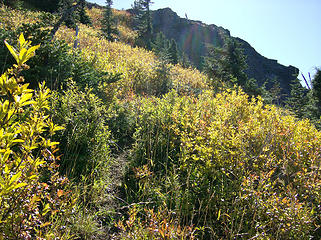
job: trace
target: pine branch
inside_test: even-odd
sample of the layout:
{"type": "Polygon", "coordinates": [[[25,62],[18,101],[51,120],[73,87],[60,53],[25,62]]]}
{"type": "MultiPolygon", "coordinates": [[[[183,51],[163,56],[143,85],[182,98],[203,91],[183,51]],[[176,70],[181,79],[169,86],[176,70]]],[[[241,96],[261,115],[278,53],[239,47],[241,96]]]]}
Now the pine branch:
{"type": "Polygon", "coordinates": [[[71,8],[67,8],[62,14],[61,18],[59,20],[54,26],[50,33],[50,36],[49,41],[52,41],[56,33],[61,25],[68,17],[69,16],[80,6],[82,1],[80,0],[76,3],[78,4],[73,5],[71,8]]]}

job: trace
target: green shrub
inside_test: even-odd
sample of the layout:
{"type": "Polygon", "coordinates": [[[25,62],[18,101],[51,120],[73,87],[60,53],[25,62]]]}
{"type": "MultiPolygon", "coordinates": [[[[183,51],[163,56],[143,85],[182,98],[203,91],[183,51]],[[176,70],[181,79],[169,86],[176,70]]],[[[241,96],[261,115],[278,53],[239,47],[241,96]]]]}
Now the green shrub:
{"type": "MultiPolygon", "coordinates": [[[[67,44],[62,41],[50,41],[50,32],[49,28],[54,20],[54,18],[51,14],[43,13],[38,16],[38,21],[33,23],[23,23],[16,29],[3,29],[1,32],[0,38],[4,40],[10,39],[11,44],[15,46],[17,45],[17,41],[12,41],[12,36],[23,33],[25,37],[35,44],[41,44],[37,52],[37,55],[29,61],[30,69],[22,73],[28,83],[30,83],[30,87],[34,89],[38,86],[39,82],[46,81],[47,85],[52,89],[59,89],[66,79],[72,77],[73,63],[73,57],[70,53],[71,48],[67,44]]],[[[4,63],[11,63],[14,59],[5,55],[0,52],[0,56],[4,63]]]]}
{"type": "Polygon", "coordinates": [[[113,150],[117,153],[121,152],[130,148],[133,143],[133,135],[135,131],[136,123],[136,118],[134,109],[135,107],[135,97],[133,94],[132,98],[129,98],[122,101],[115,98],[111,104],[108,109],[108,118],[107,123],[111,132],[112,138],[115,141],[113,145],[114,149],[113,150]]]}
{"type": "Polygon", "coordinates": [[[91,89],[85,89],[82,92],[71,79],[64,92],[54,92],[52,99],[52,115],[54,120],[65,128],[63,131],[56,135],[56,139],[61,143],[59,154],[61,154],[60,171],[68,176],[76,186],[74,191],[77,198],[77,208],[70,220],[72,232],[82,239],[86,239],[105,238],[112,220],[113,207],[113,187],[111,167],[114,161],[111,156],[110,149],[111,139],[110,132],[106,123],[107,117],[106,107],[99,98],[94,95],[91,89]]]}
{"type": "Polygon", "coordinates": [[[286,115],[278,108],[271,106],[264,106],[261,98],[248,100],[248,96],[239,90],[223,92],[213,97],[213,92],[207,91],[198,97],[180,96],[172,92],[161,99],[155,98],[142,99],[136,103],[137,128],[134,134],[134,143],[131,155],[131,162],[124,187],[129,202],[148,201],[155,207],[165,206],[176,213],[179,220],[182,224],[194,223],[197,227],[204,227],[203,238],[252,238],[309,239],[311,235],[319,236],[315,230],[319,224],[321,180],[319,176],[321,134],[307,121],[299,121],[292,117],[286,115]]]}
{"type": "Polygon", "coordinates": [[[106,122],[106,112],[105,107],[101,101],[94,95],[90,89],[86,89],[83,93],[72,81],[68,85],[68,89],[63,93],[56,92],[52,99],[53,109],[52,114],[57,123],[64,126],[64,129],[57,137],[61,143],[60,151],[62,155],[61,164],[61,171],[65,173],[70,177],[80,180],[81,175],[88,176],[102,167],[107,166],[110,160],[109,152],[110,134],[106,122]]]}
{"type": "MultiPolygon", "coordinates": [[[[69,78],[73,78],[75,82],[79,85],[81,90],[83,90],[87,87],[93,88],[100,97],[104,97],[103,91],[98,86],[119,81],[121,74],[112,74],[108,72],[95,69],[94,65],[83,57],[80,51],[74,50],[63,41],[59,40],[51,40],[50,33],[50,28],[55,19],[53,15],[49,13],[40,13],[37,22],[28,24],[22,23],[15,31],[11,30],[0,30],[0,40],[9,38],[17,33],[23,33],[26,38],[37,44],[41,44],[36,56],[30,60],[29,64],[32,68],[27,71],[23,72],[23,75],[33,89],[37,87],[40,81],[46,81],[47,85],[50,89],[57,90],[62,88],[65,89],[69,78]]],[[[6,65],[11,64],[13,59],[0,51],[0,57],[6,65]]]]}
{"type": "Polygon", "coordinates": [[[68,238],[68,231],[60,232],[61,225],[57,224],[57,219],[67,218],[73,206],[70,194],[64,190],[69,179],[60,177],[57,168],[57,164],[54,154],[58,143],[51,140],[54,133],[62,128],[54,124],[47,114],[49,107],[48,99],[50,95],[49,90],[42,84],[36,92],[28,88],[28,84],[23,84],[23,78],[19,75],[21,71],[28,68],[26,61],[33,57],[38,46],[31,47],[29,43],[21,33],[17,50],[7,43],[6,44],[16,63],[13,68],[7,70],[0,78],[0,92],[1,96],[0,103],[0,140],[1,144],[0,155],[0,166],[2,170],[0,174],[0,238],[7,239],[25,239],[47,237],[52,234],[58,237],[68,238]]]}

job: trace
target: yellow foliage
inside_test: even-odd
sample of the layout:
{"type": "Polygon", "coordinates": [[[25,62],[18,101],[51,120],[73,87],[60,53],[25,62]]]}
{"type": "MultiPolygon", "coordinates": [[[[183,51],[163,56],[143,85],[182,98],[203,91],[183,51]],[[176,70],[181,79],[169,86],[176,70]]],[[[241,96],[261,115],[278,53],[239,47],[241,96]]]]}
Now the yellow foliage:
{"type": "Polygon", "coordinates": [[[173,84],[178,91],[181,92],[189,93],[193,89],[204,90],[209,89],[209,85],[207,83],[207,77],[196,69],[194,68],[184,68],[179,65],[176,65],[171,68],[170,74],[173,81],[173,84]]]}
{"type": "Polygon", "coordinates": [[[41,45],[30,47],[31,42],[30,41],[26,41],[22,33],[19,38],[19,52],[16,50],[5,41],[5,44],[9,50],[11,54],[15,59],[18,65],[17,67],[19,68],[20,67],[32,57],[34,56],[35,52],[40,46],[41,45]]]}
{"type": "Polygon", "coordinates": [[[118,27],[119,35],[119,40],[124,43],[130,44],[132,46],[134,45],[136,40],[138,37],[138,33],[135,31],[134,31],[129,27],[123,25],[119,25],[118,27]]]}
{"type": "MultiPolygon", "coordinates": [[[[133,45],[135,41],[138,36],[137,32],[131,29],[131,26],[132,18],[129,12],[113,9],[113,12],[119,34],[118,39],[122,42],[133,45]]],[[[91,8],[93,9],[87,10],[88,16],[92,19],[93,27],[98,30],[102,28],[101,24],[103,16],[103,10],[98,8],[91,8]]]]}
{"type": "MultiPolygon", "coordinates": [[[[149,95],[153,95],[157,93],[162,84],[165,80],[158,72],[160,63],[154,53],[144,49],[130,46],[124,43],[133,44],[137,36],[137,32],[130,30],[131,18],[130,14],[125,11],[113,10],[116,18],[119,24],[120,38],[121,42],[110,42],[100,37],[100,24],[102,13],[102,9],[93,8],[87,11],[93,22],[94,27],[89,27],[79,23],[79,34],[78,39],[82,57],[99,70],[114,73],[122,73],[122,81],[109,85],[105,92],[116,92],[121,98],[132,92],[149,95]]],[[[206,76],[195,69],[185,69],[178,65],[175,66],[167,65],[169,73],[168,85],[183,94],[192,94],[201,92],[201,89],[209,89],[208,85],[206,81],[206,76]]],[[[4,14],[3,17],[6,26],[15,27],[19,26],[24,22],[35,22],[39,13],[26,11],[13,10],[3,7],[0,10],[4,14]]],[[[56,39],[64,40],[72,46],[76,40],[75,31],[64,26],[61,26],[55,36],[56,39]]]]}
{"type": "MultiPolygon", "coordinates": [[[[102,10],[92,8],[89,12],[96,28],[81,25],[78,39],[80,43],[81,57],[98,70],[122,74],[121,80],[106,87],[106,92],[115,92],[119,98],[116,102],[127,107],[126,111],[132,111],[133,125],[138,126],[133,137],[135,141],[132,151],[135,167],[134,178],[140,191],[131,191],[139,196],[174,208],[182,223],[197,221],[200,225],[213,227],[222,238],[236,239],[245,232],[249,238],[266,239],[270,238],[295,239],[307,237],[320,225],[321,185],[320,171],[321,133],[307,120],[299,121],[275,106],[264,106],[262,99],[251,99],[240,90],[226,91],[216,95],[210,90],[205,76],[195,69],[185,69],[178,65],[164,65],[168,72],[169,88],[174,90],[161,98],[154,97],[167,76],[159,73],[161,63],[153,53],[140,48],[135,48],[120,42],[110,42],[101,38],[99,29],[102,10]],[[135,94],[148,95],[140,98],[135,94]]],[[[21,35],[18,51],[6,43],[17,64],[0,77],[1,104],[0,111],[0,200],[0,232],[14,238],[22,237],[11,234],[27,234],[31,231],[36,232],[35,223],[41,229],[50,229],[50,216],[59,216],[59,207],[68,208],[68,195],[57,182],[54,153],[58,143],[52,142],[48,137],[61,128],[53,123],[47,115],[49,91],[42,85],[35,95],[22,80],[18,73],[26,67],[25,62],[31,57],[38,46],[32,47],[21,35]],[[52,186],[39,180],[40,173],[44,168],[54,175],[52,186]]],[[[39,14],[6,9],[1,7],[0,21],[5,27],[10,29],[34,18],[39,14]]],[[[130,30],[130,15],[122,11],[114,11],[120,23],[121,39],[127,42],[134,41],[136,32],[130,30]]],[[[179,225],[166,223],[172,218],[163,218],[157,212],[147,211],[152,217],[150,223],[159,222],[174,234],[179,225]]],[[[75,39],[75,31],[62,26],[55,37],[72,45],[75,39]]],[[[121,223],[125,231],[135,226],[135,218],[131,222],[121,223]]],[[[158,226],[149,224],[160,234],[158,226]]],[[[125,120],[125,130],[129,123],[125,120]]]]}
{"type": "Polygon", "coordinates": [[[87,9],[86,11],[92,22],[93,27],[96,28],[100,29],[101,28],[102,14],[102,9],[97,8],[93,8],[91,9],[87,9]]]}
{"type": "Polygon", "coordinates": [[[113,9],[113,14],[118,22],[119,24],[120,25],[128,27],[130,27],[132,23],[132,16],[129,12],[122,10],[113,9]]]}
{"type": "Polygon", "coordinates": [[[6,71],[0,78],[0,169],[3,169],[0,173],[0,227],[1,237],[8,239],[25,239],[32,235],[41,235],[50,231],[52,223],[53,217],[57,217],[61,214],[60,209],[65,211],[71,206],[69,202],[69,193],[59,194],[59,188],[63,188],[68,179],[60,178],[57,172],[57,165],[53,154],[56,150],[57,142],[52,142],[49,137],[62,128],[54,124],[46,113],[49,108],[48,100],[50,93],[43,83],[39,85],[39,90],[35,92],[28,88],[28,84],[23,84],[23,78],[18,75],[26,67],[25,62],[32,57],[39,46],[30,46],[31,42],[25,41],[25,37],[21,34],[19,38],[18,50],[6,43],[6,45],[18,64],[6,71]],[[40,178],[45,171],[48,173],[47,180],[41,183],[40,178]]]}
{"type": "Polygon", "coordinates": [[[187,240],[187,239],[191,240],[196,239],[194,235],[196,230],[193,226],[180,226],[179,221],[172,217],[176,214],[170,212],[166,209],[158,209],[156,212],[152,209],[146,209],[141,210],[134,205],[129,211],[129,219],[123,222],[119,221],[116,226],[122,231],[119,236],[115,236],[115,239],[127,240],[136,239],[145,240],[152,239],[156,239],[187,240]],[[141,214],[146,217],[144,220],[138,215],[141,214]]]}
{"type": "MultiPolygon", "coordinates": [[[[117,24],[121,26],[130,27],[130,26],[132,22],[132,18],[131,14],[127,12],[122,10],[112,9],[113,15],[116,20],[117,24]]],[[[97,28],[101,28],[101,24],[103,17],[103,9],[97,8],[90,8],[92,9],[87,9],[87,13],[90,18],[91,18],[93,25],[93,27],[97,28]]]]}
{"type": "Polygon", "coordinates": [[[176,206],[173,210],[184,219],[196,219],[202,225],[217,227],[216,232],[224,231],[224,238],[234,238],[241,232],[246,232],[251,236],[267,236],[273,240],[276,235],[283,239],[296,239],[309,236],[314,226],[319,224],[318,216],[319,212],[321,185],[320,169],[321,133],[307,120],[299,120],[285,114],[283,110],[274,106],[264,106],[261,98],[251,99],[239,89],[225,91],[214,96],[213,91],[205,91],[197,97],[193,96],[180,96],[173,91],[162,98],[147,98],[138,100],[134,105],[139,127],[134,135],[136,139],[133,155],[136,171],[148,167],[150,174],[147,182],[133,175],[134,180],[139,182],[139,197],[164,202],[169,206],[176,206]],[[174,169],[165,174],[162,169],[174,169]],[[200,206],[195,213],[195,206],[200,206]],[[166,193],[161,197],[159,192],[166,193]]]}
{"type": "Polygon", "coordinates": [[[27,22],[32,24],[36,22],[41,12],[32,11],[28,11],[14,10],[3,5],[1,6],[0,7],[0,26],[3,28],[7,29],[12,30],[16,29],[22,25],[22,24],[27,22]]]}
{"type": "MultiPolygon", "coordinates": [[[[98,33],[94,30],[85,26],[81,26],[82,31],[80,33],[78,38],[84,59],[101,71],[107,71],[113,73],[122,73],[122,81],[109,86],[112,90],[113,87],[121,96],[125,96],[129,92],[133,91],[137,93],[144,93],[152,96],[157,90],[159,83],[162,79],[159,79],[157,73],[157,68],[160,63],[154,53],[141,48],[132,47],[121,42],[111,42],[98,37],[98,33]]],[[[172,88],[176,89],[183,94],[196,92],[201,90],[209,88],[206,82],[206,76],[195,69],[185,69],[178,65],[174,66],[168,64],[169,72],[169,76],[172,82],[172,88]]],[[[75,41],[75,35],[74,31],[65,27],[61,27],[56,36],[57,39],[62,39],[71,44],[75,41]]]]}

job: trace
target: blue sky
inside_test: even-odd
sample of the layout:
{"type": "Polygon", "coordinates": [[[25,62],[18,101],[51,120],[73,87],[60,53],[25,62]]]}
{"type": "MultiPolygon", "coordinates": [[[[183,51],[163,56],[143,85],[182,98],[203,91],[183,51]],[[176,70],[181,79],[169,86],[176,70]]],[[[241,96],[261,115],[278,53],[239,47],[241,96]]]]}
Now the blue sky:
{"type": "MultiPolygon", "coordinates": [[[[321,67],[321,0],[223,0],[154,0],[153,9],[169,7],[184,18],[186,13],[189,19],[200,20],[208,24],[214,24],[229,29],[232,36],[239,37],[250,43],[259,53],[268,58],[277,60],[282,64],[287,66],[292,65],[298,67],[303,74],[307,75],[309,71],[313,75],[315,67],[321,67]]],[[[122,9],[126,9],[130,8],[134,0],[114,0],[113,8],[122,9]]],[[[103,5],[105,0],[89,0],[103,5]]]]}

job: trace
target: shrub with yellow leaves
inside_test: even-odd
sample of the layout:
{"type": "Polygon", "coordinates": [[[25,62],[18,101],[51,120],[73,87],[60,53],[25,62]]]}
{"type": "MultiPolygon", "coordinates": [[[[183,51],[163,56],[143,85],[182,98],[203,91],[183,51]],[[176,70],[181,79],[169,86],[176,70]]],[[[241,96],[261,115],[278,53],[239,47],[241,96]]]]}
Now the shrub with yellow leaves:
{"type": "Polygon", "coordinates": [[[205,231],[201,239],[237,239],[241,238],[274,239],[308,239],[312,236],[319,238],[321,191],[320,163],[321,143],[321,133],[307,120],[299,120],[285,114],[282,110],[274,106],[264,106],[261,98],[249,100],[247,95],[239,89],[220,93],[215,96],[213,91],[206,91],[198,96],[180,96],[174,91],[161,98],[144,98],[136,101],[135,116],[137,116],[137,127],[134,136],[135,141],[131,154],[132,164],[127,173],[125,189],[130,202],[147,201],[158,207],[165,206],[177,214],[179,221],[186,224],[193,223],[198,227],[204,227],[205,231]]]}
{"type": "Polygon", "coordinates": [[[39,85],[39,90],[35,92],[28,88],[28,84],[23,84],[24,79],[20,75],[21,71],[28,68],[26,63],[35,53],[39,46],[31,46],[30,42],[25,40],[21,33],[17,50],[6,42],[7,47],[17,63],[12,68],[7,70],[0,78],[0,170],[0,239],[34,239],[38,237],[47,237],[53,231],[54,221],[62,214],[67,214],[71,207],[70,194],[64,189],[69,179],[60,177],[57,171],[57,164],[54,155],[58,143],[50,140],[54,133],[62,128],[54,124],[46,113],[49,107],[48,99],[50,95],[48,90],[43,84],[39,85]]]}
{"type": "MultiPolygon", "coordinates": [[[[133,47],[120,42],[111,42],[100,38],[91,34],[87,30],[80,33],[79,38],[81,53],[83,59],[100,71],[106,71],[112,73],[118,73],[122,74],[122,80],[108,86],[108,91],[116,91],[119,97],[123,97],[132,92],[145,95],[157,95],[165,76],[159,74],[160,67],[161,63],[157,58],[154,53],[141,48],[133,47]]],[[[195,69],[185,69],[179,65],[175,66],[168,64],[166,65],[168,78],[170,89],[175,89],[182,94],[199,94],[202,89],[209,89],[206,76],[195,69]]],[[[56,34],[57,39],[64,39],[67,43],[72,44],[74,40],[74,31],[70,29],[62,28],[56,34]]]]}
{"type": "Polygon", "coordinates": [[[11,30],[16,29],[22,25],[22,24],[27,22],[31,24],[36,22],[41,13],[40,12],[32,11],[23,11],[9,8],[4,5],[3,5],[1,6],[0,7],[0,26],[3,28],[11,30]]]}

